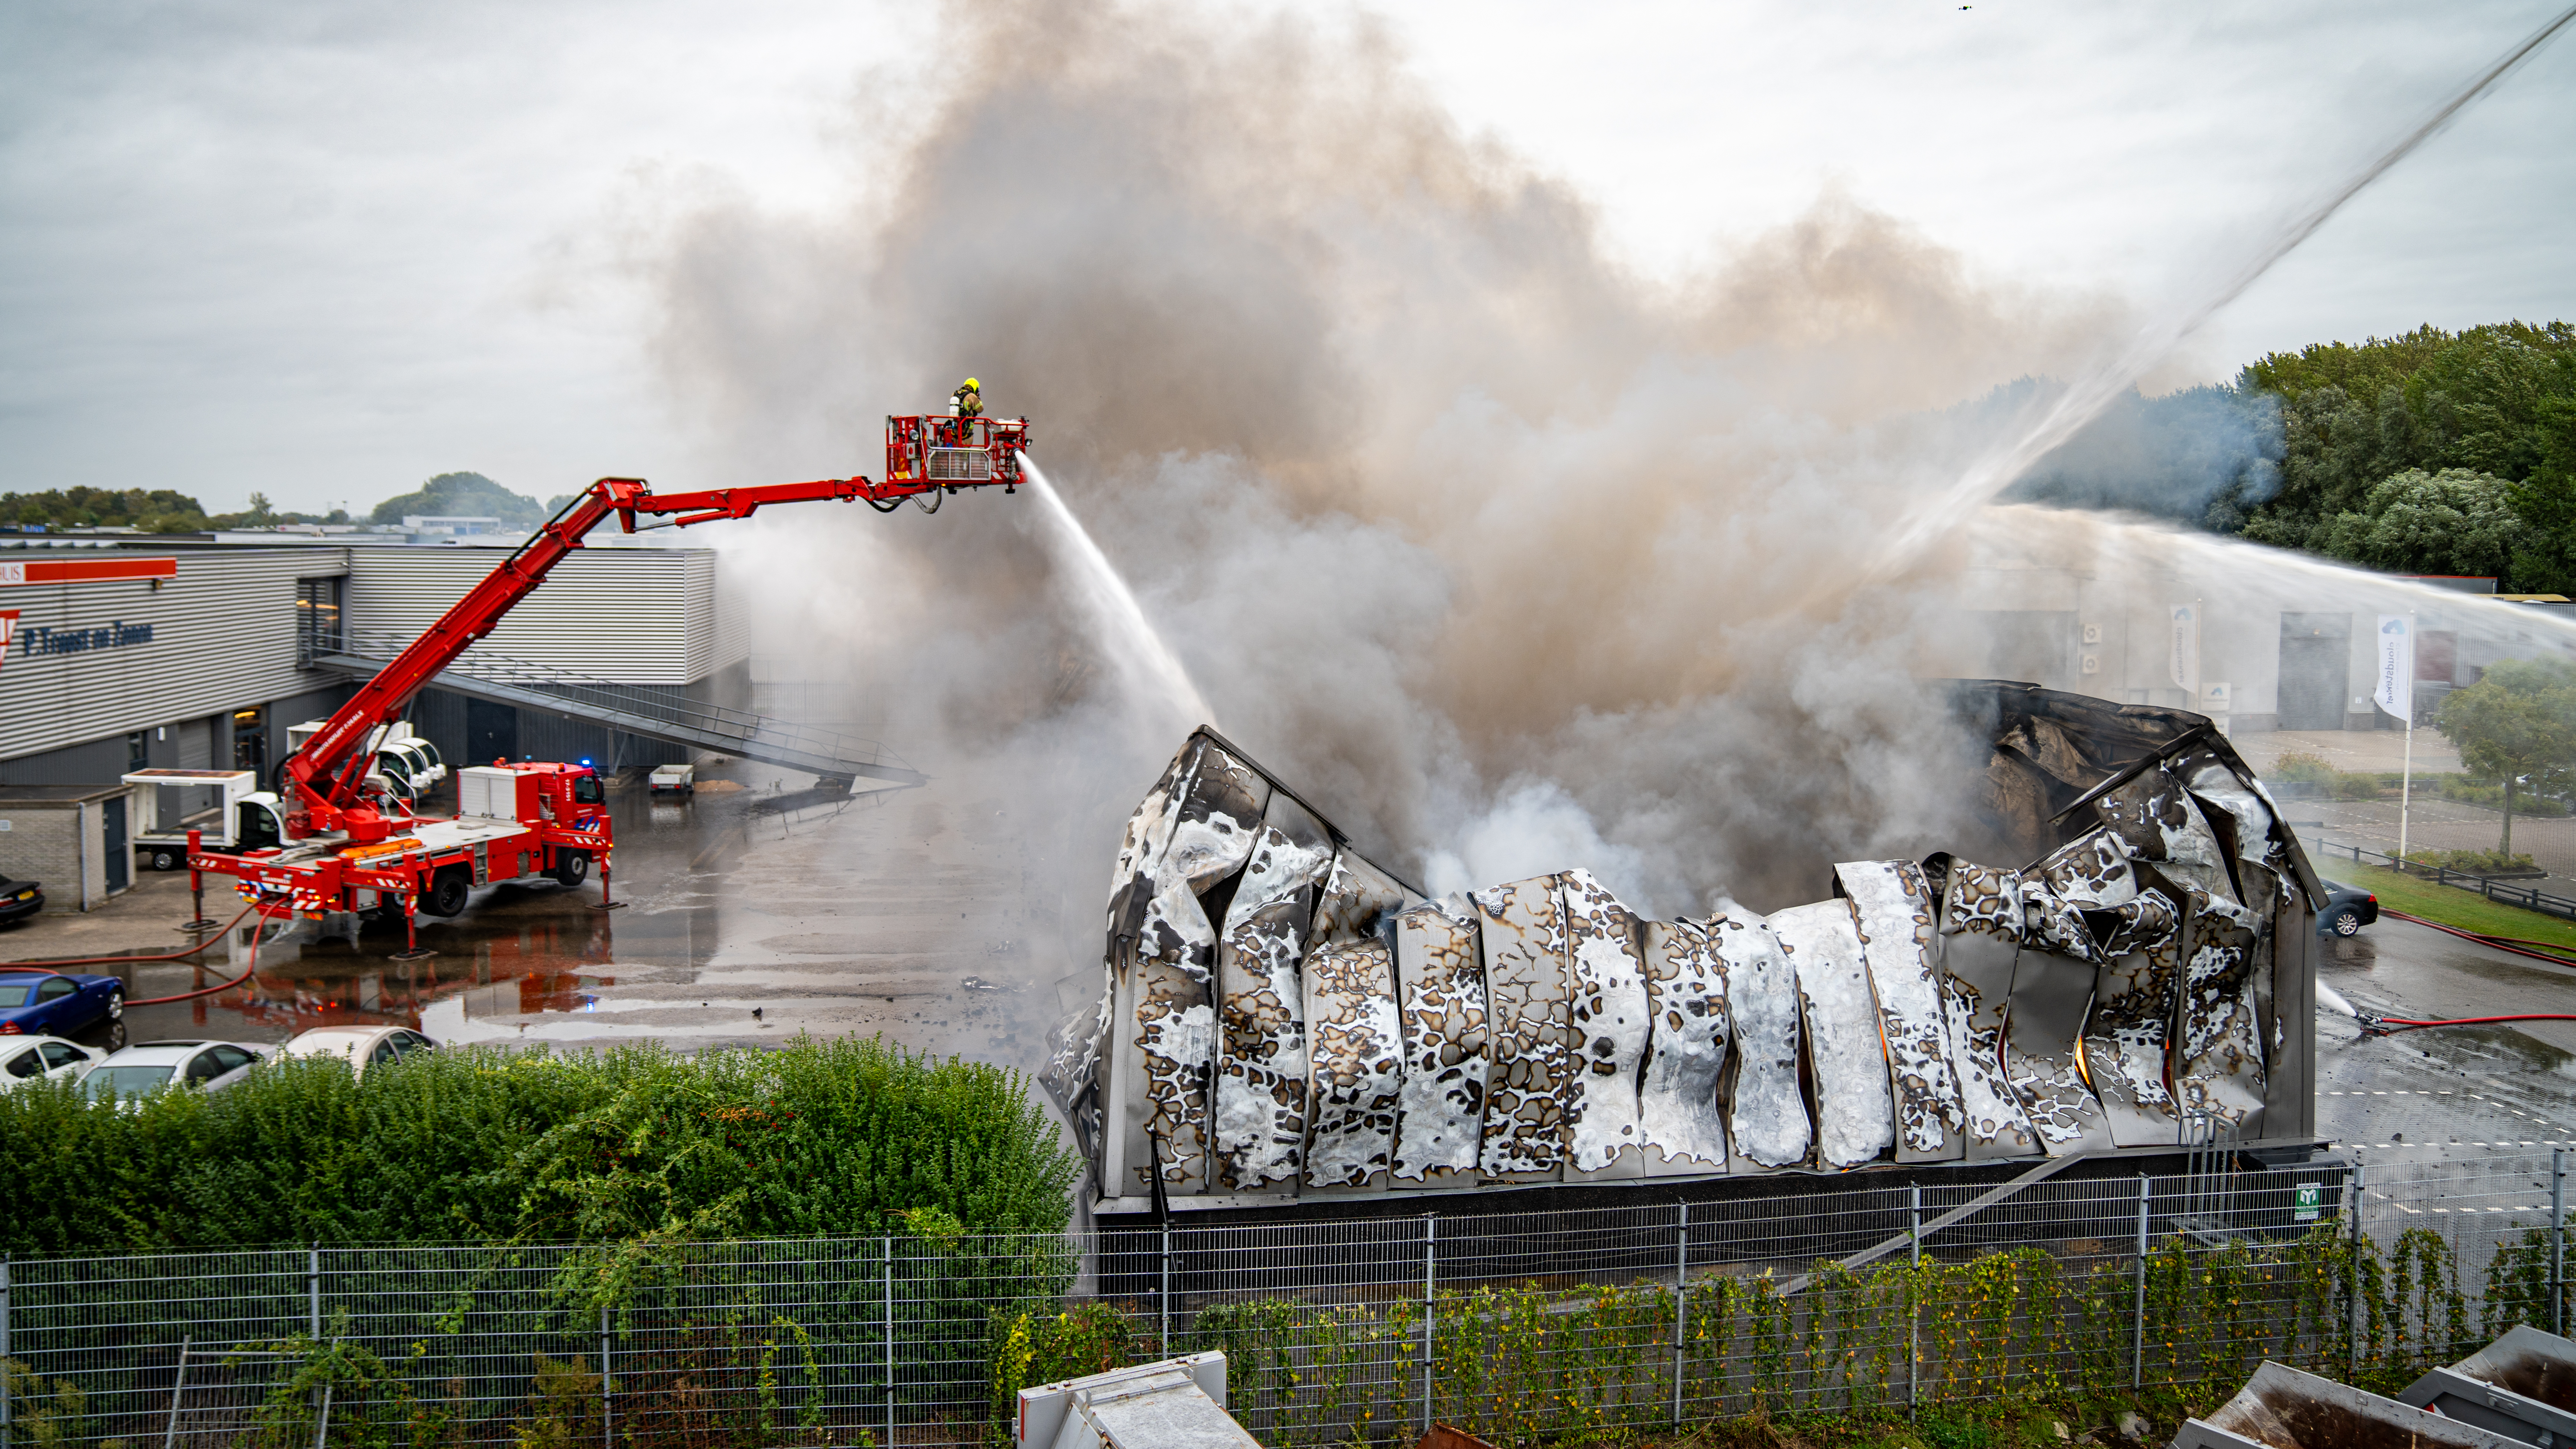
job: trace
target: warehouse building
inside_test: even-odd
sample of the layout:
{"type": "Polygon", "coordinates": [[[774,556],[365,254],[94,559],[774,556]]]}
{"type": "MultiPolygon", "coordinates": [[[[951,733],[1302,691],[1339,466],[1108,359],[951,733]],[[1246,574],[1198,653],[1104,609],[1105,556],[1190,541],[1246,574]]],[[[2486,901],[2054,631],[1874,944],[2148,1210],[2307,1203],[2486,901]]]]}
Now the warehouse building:
{"type": "MultiPolygon", "coordinates": [[[[145,767],[255,769],[265,782],[287,755],[290,726],[329,715],[372,667],[418,634],[505,558],[514,539],[483,546],[375,546],[328,537],[250,545],[131,538],[66,540],[0,539],[0,625],[10,636],[0,659],[0,786],[101,787],[145,767]]],[[[460,670],[508,671],[522,679],[581,678],[636,692],[728,705],[748,703],[749,675],[742,636],[723,629],[716,603],[716,554],[707,548],[584,547],[461,661],[460,670]]],[[[576,719],[432,688],[414,705],[413,726],[454,762],[503,756],[594,760],[604,766],[677,762],[686,751],[576,719]]],[[[0,874],[21,874],[0,836],[0,874]]]]}

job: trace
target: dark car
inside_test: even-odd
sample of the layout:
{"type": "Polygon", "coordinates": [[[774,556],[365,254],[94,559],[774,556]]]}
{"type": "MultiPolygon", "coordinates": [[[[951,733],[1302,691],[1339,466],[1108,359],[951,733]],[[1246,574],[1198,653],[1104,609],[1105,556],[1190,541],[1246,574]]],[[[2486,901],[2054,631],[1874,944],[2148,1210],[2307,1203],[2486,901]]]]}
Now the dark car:
{"type": "Polygon", "coordinates": [[[112,1049],[123,1044],[124,983],[114,976],[44,972],[0,966],[0,1035],[49,1035],[67,1037],[104,1021],[112,1049]]]}
{"type": "Polygon", "coordinates": [[[2319,932],[2348,938],[2357,935],[2362,927],[2376,922],[2379,916],[2379,906],[2376,895],[2330,879],[2323,882],[2329,893],[2328,904],[2318,913],[2317,928],[2319,932]]]}
{"type": "Polygon", "coordinates": [[[39,882],[15,880],[0,876],[0,924],[9,924],[32,916],[42,910],[45,901],[39,882]]]}

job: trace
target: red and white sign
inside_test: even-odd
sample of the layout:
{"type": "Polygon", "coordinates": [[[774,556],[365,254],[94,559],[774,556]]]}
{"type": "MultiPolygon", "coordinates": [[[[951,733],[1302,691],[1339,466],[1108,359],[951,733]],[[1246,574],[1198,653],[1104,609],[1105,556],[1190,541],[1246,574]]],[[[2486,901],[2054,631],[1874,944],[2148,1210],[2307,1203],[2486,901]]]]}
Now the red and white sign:
{"type": "Polygon", "coordinates": [[[0,663],[4,663],[15,636],[20,615],[19,610],[0,610],[0,663]]]}
{"type": "Polygon", "coordinates": [[[52,559],[0,562],[0,586],[160,579],[175,578],[175,558],[115,558],[91,559],[52,559]]]}

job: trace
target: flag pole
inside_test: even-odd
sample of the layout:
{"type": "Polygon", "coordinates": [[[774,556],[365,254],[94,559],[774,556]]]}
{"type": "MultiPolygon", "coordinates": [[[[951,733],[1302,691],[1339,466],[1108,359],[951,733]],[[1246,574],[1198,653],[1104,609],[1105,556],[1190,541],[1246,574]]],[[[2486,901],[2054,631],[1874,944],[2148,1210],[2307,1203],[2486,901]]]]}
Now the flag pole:
{"type": "Polygon", "coordinates": [[[2414,727],[2412,695],[2414,664],[2412,647],[2414,611],[2410,611],[2407,635],[2407,661],[2405,740],[2401,780],[2401,804],[2399,870],[2405,870],[2408,856],[2409,825],[2411,808],[2411,777],[2412,735],[2414,727]]]}

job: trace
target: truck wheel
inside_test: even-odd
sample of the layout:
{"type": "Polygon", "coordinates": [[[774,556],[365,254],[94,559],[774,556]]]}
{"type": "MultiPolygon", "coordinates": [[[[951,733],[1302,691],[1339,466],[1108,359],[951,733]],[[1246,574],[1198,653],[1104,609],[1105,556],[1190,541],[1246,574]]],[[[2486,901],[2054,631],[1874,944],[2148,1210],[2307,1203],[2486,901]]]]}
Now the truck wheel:
{"type": "Polygon", "coordinates": [[[150,855],[150,866],[157,871],[167,872],[178,868],[180,861],[177,853],[168,849],[155,849],[150,855]]]}
{"type": "Polygon", "coordinates": [[[563,888],[570,889],[580,886],[587,878],[591,859],[586,852],[571,851],[559,854],[556,868],[552,874],[554,880],[563,888]]]}
{"type": "Polygon", "coordinates": [[[469,877],[462,869],[452,867],[437,874],[420,908],[427,913],[441,917],[455,917],[465,908],[470,891],[469,877]]]}

